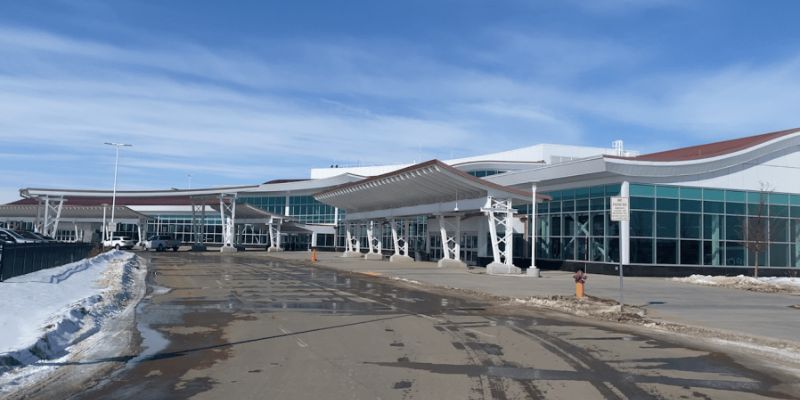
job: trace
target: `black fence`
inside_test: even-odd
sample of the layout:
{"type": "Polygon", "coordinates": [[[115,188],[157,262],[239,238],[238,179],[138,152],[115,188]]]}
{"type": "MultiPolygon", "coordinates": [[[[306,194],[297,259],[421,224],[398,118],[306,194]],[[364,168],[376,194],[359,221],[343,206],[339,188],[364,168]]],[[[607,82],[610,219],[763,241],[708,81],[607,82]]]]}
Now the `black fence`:
{"type": "Polygon", "coordinates": [[[21,275],[78,261],[88,257],[92,250],[96,248],[96,244],[86,243],[35,243],[13,244],[0,244],[0,281],[21,275]]]}

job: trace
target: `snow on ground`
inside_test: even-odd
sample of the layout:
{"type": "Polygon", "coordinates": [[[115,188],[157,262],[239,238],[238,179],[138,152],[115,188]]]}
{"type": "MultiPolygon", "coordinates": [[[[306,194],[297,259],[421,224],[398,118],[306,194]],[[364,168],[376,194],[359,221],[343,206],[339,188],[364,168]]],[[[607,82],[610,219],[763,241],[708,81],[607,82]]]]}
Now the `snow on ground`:
{"type": "Polygon", "coordinates": [[[127,310],[142,287],[146,272],[137,256],[132,253],[115,250],[81,261],[13,278],[0,283],[0,344],[0,382],[15,385],[14,376],[25,375],[23,367],[36,364],[39,360],[68,360],[73,350],[80,348],[80,343],[90,339],[93,343],[108,324],[113,322],[113,317],[127,310]]]}
{"type": "Polygon", "coordinates": [[[709,286],[715,286],[736,288],[761,292],[781,292],[800,293],[800,278],[794,277],[764,277],[756,278],[740,275],[734,277],[720,276],[696,275],[692,275],[684,278],[672,278],[672,280],[680,282],[709,286]]]}

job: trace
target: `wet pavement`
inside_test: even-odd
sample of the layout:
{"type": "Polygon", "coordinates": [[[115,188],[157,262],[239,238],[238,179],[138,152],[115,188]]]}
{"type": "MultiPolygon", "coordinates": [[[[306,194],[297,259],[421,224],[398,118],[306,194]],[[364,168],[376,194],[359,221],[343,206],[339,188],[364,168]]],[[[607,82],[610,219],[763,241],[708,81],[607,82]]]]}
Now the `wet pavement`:
{"type": "Polygon", "coordinates": [[[127,365],[92,389],[76,394],[71,398],[158,399],[167,398],[228,399],[305,399],[309,398],[388,399],[434,398],[451,399],[640,399],[663,398],[712,399],[799,398],[797,379],[731,356],[571,319],[500,304],[488,299],[460,297],[452,292],[428,291],[367,276],[313,267],[300,267],[243,253],[153,253],[141,255],[149,259],[148,294],[137,309],[137,323],[142,340],[141,351],[122,357],[127,365]]]}

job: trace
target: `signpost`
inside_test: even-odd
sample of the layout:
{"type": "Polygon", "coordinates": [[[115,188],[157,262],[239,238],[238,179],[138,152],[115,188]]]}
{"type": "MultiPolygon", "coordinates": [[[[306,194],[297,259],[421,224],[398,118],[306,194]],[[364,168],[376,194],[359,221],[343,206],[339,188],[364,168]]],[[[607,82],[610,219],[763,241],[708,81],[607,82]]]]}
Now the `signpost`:
{"type": "MultiPolygon", "coordinates": [[[[629,221],[630,217],[629,197],[611,197],[610,210],[611,208],[611,221],[616,221],[620,222],[625,221],[629,221]]],[[[623,285],[623,266],[620,254],[619,271],[620,282],[619,280],[620,301],[619,299],[620,307],[620,314],[622,314],[624,304],[623,285]]]]}

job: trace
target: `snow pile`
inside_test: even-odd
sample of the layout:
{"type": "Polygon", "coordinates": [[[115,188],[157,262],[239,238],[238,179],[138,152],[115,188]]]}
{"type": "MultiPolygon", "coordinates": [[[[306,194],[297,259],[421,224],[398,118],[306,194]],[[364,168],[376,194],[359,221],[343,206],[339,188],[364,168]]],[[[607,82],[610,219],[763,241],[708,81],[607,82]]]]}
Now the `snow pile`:
{"type": "Polygon", "coordinates": [[[761,292],[779,292],[800,293],[800,278],[780,277],[764,277],[756,278],[740,275],[734,277],[720,276],[696,275],[692,275],[684,278],[672,278],[673,281],[702,285],[711,286],[729,287],[761,292]]]}
{"type": "Polygon", "coordinates": [[[625,306],[623,315],[620,312],[620,305],[615,301],[602,299],[590,296],[580,299],[573,296],[565,296],[556,295],[548,297],[532,297],[525,299],[517,298],[511,299],[512,304],[531,306],[563,312],[578,316],[587,317],[593,317],[603,319],[631,319],[638,320],[644,317],[645,313],[641,308],[628,305],[625,306]]]}
{"type": "Polygon", "coordinates": [[[421,282],[414,280],[404,278],[396,277],[391,277],[392,280],[404,282],[411,284],[417,285],[421,285],[421,282]]]}
{"type": "Polygon", "coordinates": [[[0,336],[0,376],[15,369],[44,360],[68,358],[71,347],[99,332],[108,321],[122,310],[135,298],[145,274],[145,269],[140,267],[140,259],[132,253],[115,250],[81,261],[13,278],[0,283],[0,336]]]}

